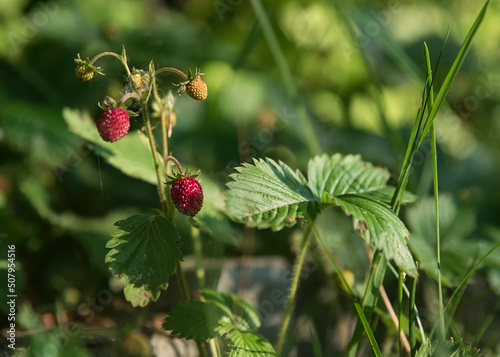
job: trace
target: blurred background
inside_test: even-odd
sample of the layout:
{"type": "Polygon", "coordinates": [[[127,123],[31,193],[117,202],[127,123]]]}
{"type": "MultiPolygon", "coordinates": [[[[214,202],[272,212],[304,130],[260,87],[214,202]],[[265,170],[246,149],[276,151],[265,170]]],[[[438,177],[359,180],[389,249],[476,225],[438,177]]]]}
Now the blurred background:
{"type": "MultiPolygon", "coordinates": [[[[363,159],[388,168],[396,181],[404,156],[407,140],[421,100],[424,80],[423,41],[428,45],[435,70],[435,88],[439,88],[482,4],[465,0],[418,1],[266,1],[221,0],[199,1],[1,0],[0,11],[0,275],[2,296],[6,285],[7,244],[16,244],[18,346],[48,353],[43,356],[162,355],[156,341],[162,314],[178,302],[179,294],[175,280],[154,306],[133,309],[124,299],[104,264],[106,242],[115,222],[133,214],[159,208],[155,186],[124,175],[100,156],[96,147],[70,131],[64,117],[75,108],[97,119],[101,111],[97,105],[107,94],[119,98],[125,73],[119,62],[109,56],[97,62],[107,74],[82,83],[74,75],[76,55],[91,58],[100,52],[127,49],[130,66],[145,70],[151,60],[159,67],[201,68],[209,89],[208,100],[196,103],[185,95],[177,98],[177,123],[169,145],[182,164],[203,169],[202,179],[220,191],[237,165],[254,157],[270,157],[305,172],[308,159],[319,153],[361,154],[363,159]]],[[[447,297],[472,265],[500,239],[498,216],[500,209],[499,171],[500,155],[500,4],[492,2],[467,58],[436,121],[440,191],[443,195],[443,258],[447,290],[447,297]]],[[[295,317],[297,346],[291,347],[291,356],[312,356],[308,326],[315,326],[326,356],[339,355],[350,335],[355,311],[328,269],[311,257],[311,273],[303,280],[295,317]]],[[[254,274],[243,291],[257,285],[288,287],[279,276],[292,265],[301,227],[279,232],[244,230],[241,225],[231,224],[231,244],[206,237],[203,248],[206,256],[218,261],[208,278],[210,286],[218,287],[220,276],[231,280],[231,267],[244,259],[244,267],[270,267],[277,270],[276,281],[259,281],[268,270],[254,274]]],[[[410,190],[422,198],[401,214],[413,234],[410,245],[423,268],[419,288],[423,319],[431,327],[437,312],[432,221],[432,174],[429,143],[425,143],[416,159],[410,190]]],[[[479,269],[458,310],[456,324],[465,341],[479,347],[485,356],[496,356],[500,348],[495,332],[499,330],[500,256],[496,254],[479,269]]],[[[361,289],[368,265],[366,253],[350,222],[331,209],[318,225],[344,268],[353,275],[353,287],[361,289]]],[[[274,343],[280,321],[263,318],[263,334],[274,343]]],[[[163,75],[159,86],[165,95],[178,78],[163,75]]],[[[7,325],[7,306],[1,296],[0,329],[7,325]]],[[[253,305],[262,310],[262,292],[253,296],[253,305]]],[[[192,249],[188,239],[183,248],[188,265],[192,249]]],[[[180,350],[190,351],[189,343],[182,341],[180,350]]],[[[223,208],[223,195],[212,195],[218,202],[223,208]]],[[[6,344],[4,329],[0,342],[6,344]]],[[[138,120],[132,129],[142,128],[138,120]]],[[[394,282],[388,277],[388,291],[394,282]]],[[[282,302],[272,308],[279,312],[282,302]]]]}

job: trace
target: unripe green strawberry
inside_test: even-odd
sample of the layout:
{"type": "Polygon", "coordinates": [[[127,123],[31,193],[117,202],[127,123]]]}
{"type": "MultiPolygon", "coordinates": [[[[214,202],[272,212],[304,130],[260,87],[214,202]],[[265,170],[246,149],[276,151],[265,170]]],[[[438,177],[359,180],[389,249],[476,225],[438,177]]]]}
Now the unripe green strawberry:
{"type": "Polygon", "coordinates": [[[81,81],[88,81],[93,78],[95,73],[93,69],[87,64],[83,62],[79,62],[81,63],[78,63],[75,71],[76,77],[81,81]]]}
{"type": "Polygon", "coordinates": [[[203,194],[201,185],[197,180],[191,177],[186,177],[175,180],[172,184],[171,191],[171,198],[174,205],[181,214],[192,217],[200,211],[203,203],[203,194]]]}
{"type": "Polygon", "coordinates": [[[120,139],[125,136],[128,132],[130,127],[130,123],[129,116],[126,111],[120,108],[116,108],[108,110],[102,114],[97,121],[97,128],[100,135],[103,140],[109,142],[114,142],[120,139]]]}
{"type": "Polygon", "coordinates": [[[186,93],[192,98],[198,100],[205,100],[207,97],[207,86],[205,82],[199,77],[201,76],[196,76],[195,78],[189,81],[186,85],[185,90],[186,88],[186,93]]]}

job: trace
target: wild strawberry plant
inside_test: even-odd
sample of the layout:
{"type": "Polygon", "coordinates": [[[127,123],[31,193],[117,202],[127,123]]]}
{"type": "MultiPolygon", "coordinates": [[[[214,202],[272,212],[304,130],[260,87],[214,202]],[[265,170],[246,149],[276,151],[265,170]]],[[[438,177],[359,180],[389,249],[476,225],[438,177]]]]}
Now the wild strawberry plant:
{"type": "Polygon", "coordinates": [[[173,73],[185,80],[177,84],[179,96],[184,93],[196,100],[205,100],[208,94],[207,86],[198,70],[186,74],[175,68],[164,67],[156,70],[152,61],[146,71],[129,67],[125,48],[122,53],[104,52],[91,59],[82,60],[78,54],[75,74],[80,81],[90,81],[95,74],[104,75],[102,68],[95,66],[96,61],[106,56],[117,58],[123,65],[127,74],[123,97],[118,99],[106,97],[99,105],[103,111],[95,123],[77,112],[67,112],[67,119],[71,129],[104,149],[103,156],[128,175],[142,179],[157,185],[161,209],[159,214],[143,214],[131,216],[115,223],[116,227],[106,245],[109,250],[106,260],[112,273],[122,282],[125,298],[134,306],[143,307],[158,299],[162,291],[166,289],[171,276],[176,273],[185,302],[171,312],[163,327],[178,336],[196,340],[200,356],[207,354],[202,342],[218,337],[226,350],[235,355],[241,355],[242,351],[248,355],[275,355],[270,343],[256,332],[260,324],[257,312],[243,299],[237,296],[208,289],[201,289],[201,300],[191,300],[180,262],[183,258],[182,241],[174,218],[176,211],[190,218],[192,226],[213,235],[219,235],[220,215],[209,202],[202,211],[204,197],[202,185],[203,177],[198,181],[199,172],[194,174],[184,170],[168,145],[168,139],[173,135],[176,122],[175,98],[171,91],[164,97],[160,97],[156,78],[163,73],[173,73]],[[130,132],[130,117],[140,117],[143,122],[143,130],[130,132]],[[161,148],[158,147],[153,132],[155,126],[161,131],[161,148]],[[135,104],[141,109],[136,112],[132,109],[135,104]]]}
{"type": "MultiPolygon", "coordinates": [[[[161,98],[157,86],[157,77],[164,73],[174,73],[184,80],[177,84],[179,95],[185,92],[194,100],[206,100],[207,86],[198,70],[185,74],[178,69],[166,67],[156,70],[152,61],[147,71],[129,68],[125,50],[120,54],[104,52],[91,59],[76,58],[76,77],[83,82],[105,73],[94,62],[105,56],[115,57],[123,64],[127,74],[124,95],[117,100],[107,97],[99,104],[104,111],[95,124],[90,120],[81,122],[82,115],[69,111],[66,116],[72,130],[105,149],[102,155],[125,173],[157,185],[161,210],[159,214],[132,216],[116,222],[116,228],[106,246],[110,249],[106,257],[110,270],[123,282],[125,298],[134,306],[145,306],[157,300],[173,274],[178,274],[184,301],[170,312],[162,327],[178,337],[196,340],[200,356],[206,355],[207,341],[212,355],[247,356],[284,356],[302,267],[312,239],[323,250],[351,298],[359,320],[346,351],[346,356],[356,356],[361,341],[367,336],[375,356],[383,356],[372,328],[372,318],[375,314],[378,301],[385,292],[383,282],[387,270],[392,267],[399,279],[397,318],[393,321],[398,333],[401,349],[412,356],[453,355],[475,355],[476,351],[460,342],[447,341],[445,337],[450,324],[445,321],[448,306],[443,305],[439,242],[439,218],[437,224],[438,247],[437,252],[440,316],[439,326],[427,333],[419,322],[415,299],[419,271],[416,260],[408,247],[409,231],[398,215],[401,205],[415,198],[406,189],[415,155],[428,133],[435,148],[434,121],[463,62],[488,6],[487,1],[465,40],[443,84],[435,96],[429,54],[426,47],[427,80],[400,175],[395,187],[387,185],[390,175],[387,170],[364,161],[358,155],[322,154],[310,159],[305,173],[268,158],[255,159],[238,167],[227,186],[225,211],[210,209],[210,202],[203,202],[203,177],[185,172],[167,144],[176,123],[175,98],[171,93],[161,98]],[[301,247],[295,264],[283,321],[275,347],[257,332],[261,322],[255,309],[241,297],[201,287],[200,300],[191,300],[180,262],[183,258],[182,241],[174,219],[176,211],[189,217],[193,228],[213,234],[221,214],[250,227],[278,231],[302,223],[305,227],[301,247]],[[337,208],[352,220],[352,226],[373,254],[364,292],[360,294],[353,291],[315,225],[320,215],[329,208],[337,208]],[[142,117],[143,130],[130,133],[130,117],[142,117]],[[161,148],[157,146],[152,127],[161,131],[161,148]],[[407,298],[408,316],[403,319],[403,301],[407,298]],[[178,171],[173,174],[172,163],[178,171]],[[132,110],[133,104],[141,110],[132,110]]],[[[435,204],[438,209],[436,156],[434,151],[435,204]]],[[[391,305],[386,303],[386,308],[394,312],[391,305]]],[[[458,288],[465,283],[472,270],[458,288]]]]}

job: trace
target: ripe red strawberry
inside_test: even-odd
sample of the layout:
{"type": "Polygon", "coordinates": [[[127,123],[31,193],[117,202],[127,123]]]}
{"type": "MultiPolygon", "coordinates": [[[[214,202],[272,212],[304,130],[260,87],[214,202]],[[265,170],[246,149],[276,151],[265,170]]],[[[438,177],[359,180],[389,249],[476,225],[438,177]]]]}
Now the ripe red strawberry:
{"type": "Polygon", "coordinates": [[[100,135],[103,140],[109,142],[114,142],[122,138],[128,133],[130,126],[129,116],[126,111],[120,108],[115,108],[106,111],[101,115],[97,121],[97,128],[100,135]]]}
{"type": "Polygon", "coordinates": [[[200,210],[203,203],[203,194],[201,185],[197,180],[191,177],[186,177],[173,181],[171,189],[171,197],[172,201],[179,212],[187,216],[194,217],[200,210]]]}
{"type": "Polygon", "coordinates": [[[192,98],[198,100],[205,100],[207,97],[207,84],[201,79],[199,75],[193,79],[188,82],[187,83],[185,89],[186,89],[186,93],[192,98]]]}

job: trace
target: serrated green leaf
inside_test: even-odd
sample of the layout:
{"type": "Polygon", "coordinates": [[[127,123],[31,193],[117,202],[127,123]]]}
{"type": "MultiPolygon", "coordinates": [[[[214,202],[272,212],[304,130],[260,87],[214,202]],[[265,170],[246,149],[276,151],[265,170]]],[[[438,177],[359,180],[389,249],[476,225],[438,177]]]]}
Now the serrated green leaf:
{"type": "Polygon", "coordinates": [[[136,215],[115,223],[118,228],[111,235],[111,239],[107,242],[106,247],[111,249],[106,256],[106,262],[110,264],[110,270],[115,274],[124,279],[129,286],[126,290],[126,298],[135,306],[144,306],[151,300],[156,300],[161,292],[166,286],[169,277],[174,273],[177,261],[182,259],[182,253],[178,246],[180,238],[176,229],[167,219],[161,216],[136,215]]]}
{"type": "Polygon", "coordinates": [[[257,312],[248,301],[241,297],[230,293],[220,292],[210,289],[202,289],[202,295],[207,302],[210,302],[215,304],[225,311],[226,315],[230,318],[230,322],[233,328],[243,331],[255,332],[260,326],[260,320],[257,312]]]}
{"type": "Polygon", "coordinates": [[[231,175],[232,181],[228,183],[226,207],[227,212],[237,221],[243,222],[249,226],[261,228],[270,228],[275,231],[286,227],[293,226],[296,222],[296,217],[305,217],[309,202],[315,201],[315,198],[308,186],[305,178],[299,171],[295,172],[285,164],[281,162],[277,163],[267,157],[266,160],[254,159],[254,165],[246,164],[236,170],[240,173],[231,175]]]}
{"type": "Polygon", "coordinates": [[[231,175],[233,181],[228,184],[229,189],[227,193],[226,209],[236,220],[258,228],[269,228],[276,230],[294,225],[297,217],[305,217],[313,220],[321,210],[331,205],[340,206],[346,214],[353,216],[355,229],[361,230],[366,241],[383,250],[387,259],[394,259],[399,266],[412,276],[417,276],[416,266],[405,242],[409,235],[405,226],[385,202],[389,197],[389,192],[394,189],[385,186],[389,176],[388,171],[365,162],[358,156],[349,155],[344,157],[338,154],[330,157],[326,155],[318,156],[310,160],[308,170],[308,182],[299,171],[295,172],[282,162],[277,163],[270,159],[262,160],[254,160],[254,165],[245,164],[237,169],[239,173],[231,175]]]}
{"type": "Polygon", "coordinates": [[[159,297],[162,290],[166,290],[168,286],[168,281],[163,284],[158,285],[158,288],[153,290],[148,287],[144,285],[138,286],[133,285],[135,284],[126,284],[124,288],[124,295],[127,301],[128,301],[134,306],[138,306],[143,307],[147,305],[151,301],[156,301],[159,297]]]}
{"type": "Polygon", "coordinates": [[[210,289],[203,289],[202,294],[204,301],[185,301],[175,308],[164,321],[163,328],[166,330],[172,330],[172,334],[190,339],[199,340],[205,340],[225,335],[234,330],[243,332],[256,331],[260,325],[260,321],[257,313],[251,305],[243,298],[230,293],[220,292],[210,289]]]}
{"type": "Polygon", "coordinates": [[[323,191],[335,196],[352,193],[363,193],[371,191],[380,190],[386,187],[386,183],[390,175],[386,169],[375,167],[371,164],[363,161],[359,155],[348,155],[344,157],[339,154],[336,154],[330,157],[324,154],[309,161],[308,172],[308,178],[309,186],[316,197],[321,198],[323,191]]]}
{"type": "MultiPolygon", "coordinates": [[[[365,197],[382,203],[390,204],[395,191],[395,187],[386,186],[384,188],[359,194],[359,196],[365,197]]],[[[414,202],[418,197],[408,191],[405,191],[402,197],[401,203],[406,204],[414,202]]]]}
{"type": "Polygon", "coordinates": [[[172,330],[172,335],[177,335],[182,338],[193,339],[198,341],[211,339],[220,336],[219,329],[223,321],[227,319],[226,312],[217,305],[213,303],[209,302],[194,300],[188,300],[183,302],[170,312],[162,327],[166,330],[172,330]]]}
{"type": "Polygon", "coordinates": [[[265,357],[276,356],[276,353],[270,343],[263,337],[261,335],[242,331],[235,330],[230,331],[226,336],[226,340],[232,349],[228,357],[265,357]]]}
{"type": "Polygon", "coordinates": [[[379,249],[383,251],[386,259],[393,259],[398,266],[412,276],[417,276],[417,269],[410,251],[407,246],[406,241],[409,235],[408,230],[395,213],[391,210],[389,206],[362,196],[356,195],[342,195],[335,197],[324,192],[322,199],[322,203],[327,204],[333,204],[341,207],[345,214],[353,217],[354,228],[362,233],[362,236],[368,243],[373,244],[379,249]]]}
{"type": "MultiPolygon", "coordinates": [[[[151,153],[147,139],[143,141],[144,135],[140,132],[131,132],[118,141],[113,143],[105,142],[101,139],[97,131],[95,123],[88,113],[83,113],[77,110],[66,108],[63,111],[63,115],[70,130],[74,133],[98,146],[97,154],[103,157],[113,166],[120,170],[126,175],[157,185],[156,174],[151,153]]],[[[161,156],[157,156],[159,160],[162,160],[161,156]]],[[[163,168],[162,161],[159,168],[163,168]]]]}

